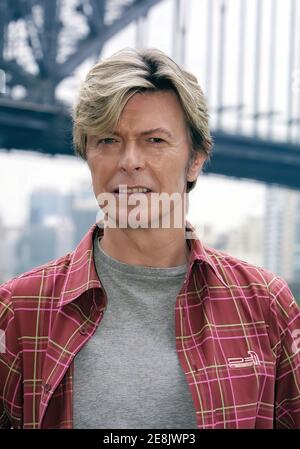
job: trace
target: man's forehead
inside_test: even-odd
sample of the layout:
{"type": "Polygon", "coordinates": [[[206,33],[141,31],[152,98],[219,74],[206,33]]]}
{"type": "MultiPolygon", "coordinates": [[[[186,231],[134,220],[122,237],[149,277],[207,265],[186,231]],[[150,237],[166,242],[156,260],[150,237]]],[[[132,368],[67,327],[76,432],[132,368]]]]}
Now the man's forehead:
{"type": "Polygon", "coordinates": [[[120,115],[118,122],[114,130],[114,134],[125,132],[138,136],[142,136],[154,133],[160,133],[170,138],[174,137],[184,131],[186,121],[182,107],[174,92],[159,92],[141,95],[136,94],[128,101],[120,115]],[[134,103],[134,97],[146,97],[148,100],[146,104],[139,101],[134,103]],[[164,95],[170,95],[167,100],[164,95]]]}

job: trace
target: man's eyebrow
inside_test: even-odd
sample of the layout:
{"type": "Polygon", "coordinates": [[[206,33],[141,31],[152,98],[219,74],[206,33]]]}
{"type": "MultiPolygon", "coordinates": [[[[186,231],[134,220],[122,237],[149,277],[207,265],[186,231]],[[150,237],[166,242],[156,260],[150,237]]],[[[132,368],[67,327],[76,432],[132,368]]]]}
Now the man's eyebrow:
{"type": "MultiPolygon", "coordinates": [[[[171,139],[173,138],[172,134],[166,129],[164,128],[162,128],[158,127],[160,128],[156,128],[143,131],[137,134],[143,136],[144,136],[152,134],[157,133],[165,134],[167,136],[171,139]]],[[[116,131],[111,131],[109,132],[113,135],[120,136],[120,134],[116,131]]]]}
{"type": "Polygon", "coordinates": [[[161,133],[166,135],[170,138],[172,138],[173,137],[171,133],[167,130],[163,128],[155,128],[153,129],[147,130],[140,133],[140,135],[144,136],[147,135],[157,133],[161,133]]]}

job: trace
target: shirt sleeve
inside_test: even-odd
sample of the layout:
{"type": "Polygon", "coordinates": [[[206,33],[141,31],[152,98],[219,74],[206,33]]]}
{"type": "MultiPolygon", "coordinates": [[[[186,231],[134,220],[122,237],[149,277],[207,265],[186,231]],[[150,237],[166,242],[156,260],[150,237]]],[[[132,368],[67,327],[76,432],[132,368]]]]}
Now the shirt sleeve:
{"type": "Polygon", "coordinates": [[[270,290],[271,298],[271,313],[270,332],[275,331],[277,339],[273,349],[276,356],[275,403],[274,428],[287,428],[300,429],[300,308],[285,281],[277,276],[272,283],[270,290]]]}
{"type": "Polygon", "coordinates": [[[0,429],[9,428],[17,428],[21,427],[22,412],[21,395],[22,378],[20,364],[20,359],[16,321],[11,298],[11,280],[5,284],[0,285],[0,429]]]}

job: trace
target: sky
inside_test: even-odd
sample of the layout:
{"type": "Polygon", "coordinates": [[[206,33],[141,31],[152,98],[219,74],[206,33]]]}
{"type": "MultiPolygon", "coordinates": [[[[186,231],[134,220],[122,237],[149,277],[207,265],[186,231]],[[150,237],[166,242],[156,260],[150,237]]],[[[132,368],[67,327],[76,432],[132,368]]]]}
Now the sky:
{"type": "MultiPolygon", "coordinates": [[[[28,212],[29,195],[32,190],[51,186],[64,192],[86,185],[92,190],[88,168],[85,163],[77,158],[68,156],[51,157],[28,152],[0,151],[0,216],[5,225],[14,226],[25,220],[28,212]]],[[[200,175],[196,188],[191,192],[189,217],[193,223],[210,223],[219,232],[234,227],[251,215],[263,216],[265,209],[265,198],[267,187],[261,183],[211,175],[200,175]]],[[[185,55],[185,67],[196,75],[205,93],[208,88],[205,65],[206,28],[207,30],[206,11],[208,1],[188,0],[190,6],[187,10],[187,49],[185,55]]],[[[174,50],[172,42],[172,13],[173,1],[166,0],[151,10],[148,24],[145,30],[145,42],[147,46],[159,48],[172,56],[174,50]]],[[[224,78],[226,82],[224,95],[226,103],[231,104],[236,101],[237,72],[233,69],[235,65],[235,53],[232,49],[236,38],[235,29],[228,36],[228,48],[226,56],[229,62],[224,78]]],[[[74,101],[74,93],[95,60],[91,57],[75,71],[74,76],[62,82],[57,91],[58,97],[70,104],[74,101]]],[[[134,24],[127,28],[105,44],[101,58],[105,58],[125,46],[134,46],[136,37],[134,24]]],[[[279,23],[277,37],[279,54],[283,52],[284,44],[284,32],[288,18],[287,14],[289,0],[279,0],[279,23]]],[[[276,82],[278,87],[287,86],[286,71],[285,77],[278,57],[274,70],[277,74],[276,82]]],[[[238,17],[237,0],[227,0],[227,14],[234,24],[238,17]]],[[[277,88],[275,101],[277,109],[284,111],[286,101],[286,90],[277,88]]],[[[260,101],[263,107],[267,105],[266,87],[267,79],[264,69],[261,75],[262,84],[260,101]]],[[[250,55],[253,50],[253,29],[246,23],[247,51],[250,55]]],[[[263,12],[263,33],[268,36],[268,6],[271,0],[264,0],[265,8],[263,12]]],[[[209,101],[212,109],[216,101],[216,93],[214,89],[210,94],[209,101]]],[[[249,18],[253,13],[254,1],[247,1],[249,18]]],[[[262,61],[266,59],[268,48],[268,41],[262,48],[262,61]]],[[[251,93],[245,85],[245,96],[251,108],[251,93]]],[[[214,29],[217,30],[219,17],[217,12],[213,19],[214,29]]],[[[215,82],[217,68],[213,66],[211,83],[215,82]]],[[[254,73],[248,66],[249,82],[254,73]]],[[[213,45],[217,45],[218,37],[216,33],[213,45]]],[[[282,129],[278,126],[278,133],[284,137],[282,129]]],[[[231,119],[228,115],[228,127],[231,119]]],[[[263,133],[264,127],[262,122],[261,130],[263,133]]],[[[222,2],[215,0],[215,5],[222,2]]]]}

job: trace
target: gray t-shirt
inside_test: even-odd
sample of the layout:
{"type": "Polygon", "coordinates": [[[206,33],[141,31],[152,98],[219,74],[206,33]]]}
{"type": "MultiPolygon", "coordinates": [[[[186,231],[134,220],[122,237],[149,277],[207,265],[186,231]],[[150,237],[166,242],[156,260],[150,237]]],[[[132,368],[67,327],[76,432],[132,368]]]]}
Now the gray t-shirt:
{"type": "Polygon", "coordinates": [[[74,360],[74,428],[123,429],[197,429],[196,414],[191,394],[176,352],[175,335],[175,302],[184,280],[188,264],[169,268],[160,268],[129,265],[116,260],[104,252],[97,238],[94,243],[94,258],[98,275],[107,295],[107,307],[101,322],[93,337],[80,351],[74,360]]]}

